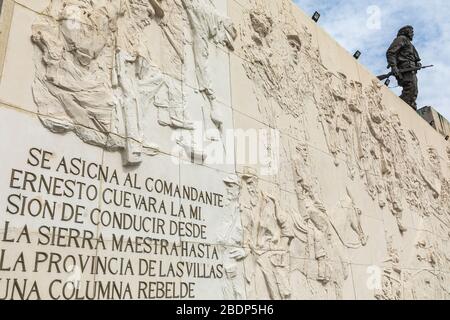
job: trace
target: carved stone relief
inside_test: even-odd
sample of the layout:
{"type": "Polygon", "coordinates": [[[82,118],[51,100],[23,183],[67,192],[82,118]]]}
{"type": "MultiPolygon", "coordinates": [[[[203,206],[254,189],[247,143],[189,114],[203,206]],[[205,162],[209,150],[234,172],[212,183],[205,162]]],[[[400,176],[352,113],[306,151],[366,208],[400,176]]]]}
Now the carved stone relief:
{"type": "Polygon", "coordinates": [[[400,259],[398,250],[394,246],[392,237],[388,239],[387,246],[388,254],[387,258],[384,262],[385,266],[384,267],[382,277],[381,288],[375,292],[375,297],[379,300],[401,300],[403,297],[403,290],[404,282],[401,268],[400,267],[400,259]]]}
{"type": "MultiPolygon", "coordinates": [[[[305,129],[304,109],[307,99],[314,99],[328,151],[334,158],[335,166],[346,165],[349,180],[362,180],[370,197],[377,203],[380,211],[390,210],[397,222],[399,234],[404,234],[408,229],[403,216],[406,209],[430,216],[432,211],[439,216],[448,211],[448,182],[444,179],[436,153],[430,148],[427,155],[423,154],[424,147],[413,133],[403,127],[399,117],[383,101],[382,84],[375,80],[369,86],[349,79],[342,73],[333,73],[324,67],[318,54],[311,46],[310,34],[306,28],[290,29],[285,19],[267,15],[270,11],[265,3],[255,2],[245,14],[240,33],[243,43],[244,65],[248,78],[254,82],[254,92],[259,100],[258,107],[268,123],[276,122],[276,111],[273,104],[263,103],[260,99],[273,100],[281,107],[281,112],[291,116],[292,127],[297,127],[295,138],[304,142],[298,144],[288,158],[292,165],[298,204],[298,212],[291,212],[295,240],[303,245],[302,253],[307,252],[306,266],[293,266],[290,271],[299,270],[308,278],[325,285],[333,284],[336,297],[342,297],[342,284],[347,277],[344,255],[335,252],[350,250],[362,250],[370,240],[362,227],[362,211],[356,207],[353,198],[348,188],[335,208],[326,208],[321,199],[319,182],[315,176],[308,153],[309,134],[305,129]],[[342,261],[340,265],[330,261],[342,261]]],[[[386,299],[399,299],[403,297],[402,289],[404,284],[400,270],[396,266],[399,262],[393,243],[388,242],[391,265],[385,269],[383,277],[383,289],[375,297],[386,299]]]]}
{"type": "Polygon", "coordinates": [[[325,296],[334,299],[341,299],[343,295],[343,284],[348,276],[348,263],[345,250],[359,248],[367,243],[367,238],[362,229],[360,221],[360,211],[356,207],[348,190],[343,198],[332,211],[331,216],[321,200],[320,187],[317,179],[313,174],[308,145],[303,144],[296,147],[291,156],[294,167],[298,205],[298,211],[293,213],[294,235],[298,244],[290,253],[295,257],[306,257],[292,266],[292,271],[299,270],[313,289],[311,294],[317,298],[325,296]],[[351,233],[355,233],[357,241],[352,243],[351,233]],[[321,291],[329,294],[320,293],[321,291]]]}
{"type": "Polygon", "coordinates": [[[449,169],[450,167],[450,146],[448,146],[447,149],[448,164],[449,169]]]}
{"type": "MultiPolygon", "coordinates": [[[[156,24],[172,49],[169,54],[174,65],[182,65],[184,57],[181,22],[189,24],[192,31],[197,75],[201,91],[211,103],[213,121],[219,126],[222,122],[211,85],[208,61],[208,49],[211,42],[222,43],[231,49],[236,34],[233,26],[228,18],[220,16],[208,1],[188,0],[181,2],[173,1],[169,4],[162,0],[139,1],[135,0],[85,1],[53,0],[42,18],[33,25],[32,41],[36,46],[36,78],[33,87],[33,93],[41,120],[47,128],[56,133],[73,131],[85,142],[113,150],[124,150],[124,164],[129,165],[139,164],[144,153],[155,155],[159,147],[144,137],[144,128],[162,126],[191,131],[194,127],[186,109],[181,84],[157,65],[151,54],[156,39],[152,39],[151,25],[156,24]],[[146,115],[150,108],[157,108],[157,119],[148,119],[146,115]]],[[[188,150],[193,146],[183,144],[188,150]]]]}
{"type": "Polygon", "coordinates": [[[3,72],[4,61],[6,54],[8,40],[14,9],[15,2],[11,1],[1,1],[0,4],[0,80],[3,72]]]}
{"type": "MultiPolygon", "coordinates": [[[[305,96],[311,95],[313,82],[311,70],[304,68],[310,66],[315,66],[309,60],[316,58],[315,52],[311,52],[311,35],[306,28],[302,29],[296,29],[289,25],[280,21],[280,16],[272,17],[268,15],[270,4],[256,0],[251,9],[245,13],[245,19],[240,30],[240,38],[244,39],[243,51],[244,65],[248,78],[254,82],[254,88],[257,99],[274,99],[284,113],[298,119],[303,111],[305,96]]],[[[269,123],[276,121],[273,109],[263,110],[265,104],[260,102],[258,106],[259,110],[269,123]]]]}
{"type": "Polygon", "coordinates": [[[444,247],[445,240],[434,236],[427,232],[420,232],[415,245],[416,250],[417,270],[409,270],[405,277],[405,298],[412,299],[436,299],[444,300],[450,298],[450,292],[448,288],[450,278],[447,271],[449,267],[448,252],[448,248],[444,247]]]}
{"type": "Polygon", "coordinates": [[[223,180],[227,187],[227,197],[226,202],[227,212],[227,216],[223,218],[223,233],[219,237],[219,243],[223,244],[224,248],[224,266],[226,274],[226,284],[223,289],[224,293],[224,298],[230,300],[238,300],[245,299],[246,296],[244,287],[240,287],[238,282],[240,274],[238,266],[246,256],[246,252],[243,247],[243,232],[241,224],[241,215],[239,201],[241,190],[241,179],[236,175],[232,175],[223,180]]]}
{"type": "MultiPolygon", "coordinates": [[[[407,202],[410,207],[426,211],[425,207],[430,206],[424,200],[423,193],[438,200],[442,182],[439,178],[439,164],[435,163],[433,170],[424,159],[423,149],[414,133],[403,129],[399,118],[383,105],[380,91],[381,85],[375,82],[372,86],[364,89],[360,83],[352,82],[342,86],[342,82],[347,81],[341,76],[341,86],[337,84],[331,85],[331,80],[335,77],[327,71],[329,81],[322,88],[322,98],[319,104],[319,112],[328,148],[338,164],[338,159],[343,159],[348,167],[348,175],[350,179],[355,179],[356,169],[353,164],[357,163],[359,174],[365,181],[368,192],[372,199],[377,200],[381,209],[387,205],[396,218],[401,232],[407,231],[401,215],[407,202]],[[349,101],[339,106],[339,101],[344,101],[341,97],[350,97],[349,101]],[[346,94],[339,94],[339,88],[344,92],[344,86],[346,94]],[[331,87],[338,88],[331,91],[331,87]],[[333,107],[327,109],[328,104],[333,107]]],[[[431,159],[435,161],[439,158],[434,155],[431,159]]]]}
{"type": "Polygon", "coordinates": [[[347,239],[346,238],[340,239],[347,248],[357,248],[361,246],[365,246],[367,244],[368,238],[364,231],[362,227],[361,220],[362,210],[356,207],[355,201],[349,190],[347,189],[336,209],[332,216],[337,220],[343,220],[335,224],[337,229],[343,236],[348,237],[348,232],[351,231],[357,238],[357,242],[351,238],[347,239]]]}
{"type": "Polygon", "coordinates": [[[191,29],[195,64],[195,68],[198,85],[199,90],[210,103],[210,117],[219,130],[223,123],[223,117],[220,105],[218,103],[212,83],[211,78],[210,53],[210,47],[214,45],[222,45],[230,50],[234,50],[233,43],[237,36],[237,32],[232,22],[229,18],[222,15],[215,8],[212,1],[206,0],[182,0],[183,5],[186,10],[191,29]]]}
{"type": "Polygon", "coordinates": [[[255,171],[250,168],[246,168],[241,176],[242,184],[242,190],[239,199],[243,228],[243,244],[246,251],[246,256],[244,261],[245,271],[245,278],[247,286],[247,299],[261,299],[265,298],[276,299],[287,299],[291,297],[292,291],[289,280],[289,246],[294,236],[290,219],[285,212],[280,209],[279,200],[262,190],[259,185],[259,179],[255,171]]]}

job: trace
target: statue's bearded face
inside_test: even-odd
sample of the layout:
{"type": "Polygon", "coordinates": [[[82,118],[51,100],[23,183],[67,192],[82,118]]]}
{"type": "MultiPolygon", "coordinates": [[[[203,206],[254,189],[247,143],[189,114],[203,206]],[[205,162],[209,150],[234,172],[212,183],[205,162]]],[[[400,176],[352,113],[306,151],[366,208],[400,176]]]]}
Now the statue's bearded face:
{"type": "Polygon", "coordinates": [[[290,49],[290,63],[292,63],[294,65],[298,65],[299,63],[300,58],[301,44],[299,40],[293,39],[289,39],[288,41],[290,49]]]}
{"type": "Polygon", "coordinates": [[[251,198],[250,201],[253,206],[256,206],[258,201],[259,196],[258,193],[258,179],[255,177],[251,177],[247,182],[247,189],[249,194],[251,198]]]}
{"type": "Polygon", "coordinates": [[[228,188],[227,189],[227,195],[228,200],[230,203],[239,199],[240,191],[240,186],[238,185],[233,185],[228,188]]]}
{"type": "Polygon", "coordinates": [[[412,28],[405,28],[402,33],[405,36],[412,41],[414,37],[414,29],[412,28]]]}
{"type": "Polygon", "coordinates": [[[414,37],[414,28],[411,26],[407,26],[402,28],[399,30],[398,36],[404,36],[411,40],[412,41],[414,37]]]}

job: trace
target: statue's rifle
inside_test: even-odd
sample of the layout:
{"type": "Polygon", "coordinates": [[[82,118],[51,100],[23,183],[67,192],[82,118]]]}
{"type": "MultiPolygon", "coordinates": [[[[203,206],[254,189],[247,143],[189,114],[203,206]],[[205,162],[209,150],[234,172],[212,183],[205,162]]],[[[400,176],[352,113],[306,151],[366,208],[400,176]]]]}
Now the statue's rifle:
{"type": "MultiPolygon", "coordinates": [[[[428,66],[414,67],[402,69],[399,70],[399,73],[402,74],[410,72],[413,72],[428,68],[434,67],[434,65],[430,65],[428,66]]],[[[383,75],[377,76],[377,78],[381,81],[382,81],[389,78],[396,74],[392,71],[388,73],[383,75]]]]}
{"type": "Polygon", "coordinates": [[[180,49],[175,42],[171,35],[172,34],[171,30],[169,26],[163,22],[160,22],[159,25],[163,31],[166,37],[173,48],[174,50],[177,54],[182,63],[184,63],[184,57],[180,49]]]}
{"type": "Polygon", "coordinates": [[[153,8],[155,12],[155,16],[159,19],[159,25],[169,42],[179,57],[182,63],[184,63],[184,57],[181,50],[180,49],[177,45],[175,41],[172,37],[173,32],[172,32],[170,28],[163,20],[163,19],[165,15],[164,11],[156,0],[149,0],[149,1],[153,8]]]}

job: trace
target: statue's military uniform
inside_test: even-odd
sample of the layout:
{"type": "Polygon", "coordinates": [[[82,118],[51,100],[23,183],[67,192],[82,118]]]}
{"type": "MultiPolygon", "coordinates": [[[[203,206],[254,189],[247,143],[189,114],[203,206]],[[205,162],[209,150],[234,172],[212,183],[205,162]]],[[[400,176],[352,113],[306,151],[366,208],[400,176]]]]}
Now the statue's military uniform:
{"type": "MultiPolygon", "coordinates": [[[[421,66],[420,62],[421,60],[419,55],[410,38],[405,33],[405,28],[401,28],[397,37],[393,42],[387,52],[388,67],[395,68],[399,70],[421,66]]],[[[400,97],[413,108],[417,111],[417,106],[416,102],[418,94],[418,86],[417,71],[402,73],[400,77],[396,75],[398,83],[404,89],[400,97]]]]}

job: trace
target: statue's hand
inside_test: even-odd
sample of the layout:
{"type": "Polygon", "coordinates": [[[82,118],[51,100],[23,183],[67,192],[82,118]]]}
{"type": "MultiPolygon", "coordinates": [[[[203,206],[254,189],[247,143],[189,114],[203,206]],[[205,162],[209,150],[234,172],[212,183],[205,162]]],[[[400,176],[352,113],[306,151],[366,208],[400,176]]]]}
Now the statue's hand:
{"type": "Polygon", "coordinates": [[[398,68],[399,67],[393,66],[392,69],[392,71],[396,78],[401,80],[402,78],[403,80],[403,77],[398,68]]]}
{"type": "Polygon", "coordinates": [[[418,64],[416,64],[418,68],[421,68],[423,66],[422,63],[418,62],[416,63],[418,64]]]}
{"type": "Polygon", "coordinates": [[[230,258],[237,260],[235,261],[240,261],[244,259],[245,259],[248,254],[244,249],[240,248],[235,248],[237,249],[232,249],[230,252],[230,258]]]}
{"type": "Polygon", "coordinates": [[[136,76],[141,80],[145,79],[144,78],[147,74],[149,70],[149,64],[147,60],[143,57],[141,56],[137,56],[136,63],[135,68],[136,66],[136,76]]]}
{"type": "Polygon", "coordinates": [[[151,18],[155,16],[155,11],[151,5],[149,8],[148,6],[147,12],[149,17],[151,18]]]}

